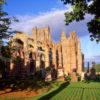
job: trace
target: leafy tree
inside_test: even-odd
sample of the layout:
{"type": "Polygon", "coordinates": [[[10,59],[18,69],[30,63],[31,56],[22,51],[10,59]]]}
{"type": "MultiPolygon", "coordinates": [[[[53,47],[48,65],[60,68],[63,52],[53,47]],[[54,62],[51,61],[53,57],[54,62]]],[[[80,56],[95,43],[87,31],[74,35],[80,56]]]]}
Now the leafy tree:
{"type": "Polygon", "coordinates": [[[2,44],[3,39],[5,39],[9,38],[9,36],[13,33],[15,32],[11,30],[10,25],[12,22],[13,21],[18,21],[15,17],[11,18],[12,17],[9,17],[7,12],[5,12],[3,8],[4,8],[4,4],[6,4],[5,0],[0,0],[0,40],[2,44]]]}
{"type": "Polygon", "coordinates": [[[17,18],[14,17],[12,18],[8,16],[7,12],[3,11],[5,10],[3,9],[5,4],[6,4],[5,0],[0,0],[0,70],[3,76],[4,74],[5,76],[5,70],[7,66],[5,64],[6,59],[7,61],[6,57],[9,58],[10,58],[10,51],[9,46],[4,46],[3,41],[4,39],[8,39],[14,32],[15,34],[15,31],[12,31],[10,27],[10,25],[12,22],[13,21],[19,21],[15,19],[17,18]]]}
{"type": "Polygon", "coordinates": [[[10,59],[11,57],[11,50],[9,45],[5,45],[7,46],[2,46],[1,53],[3,56],[3,57],[7,59],[7,58],[10,59]]]}
{"type": "MultiPolygon", "coordinates": [[[[11,26],[10,28],[10,24],[14,21],[18,22],[18,20],[14,17],[9,17],[8,13],[3,10],[5,9],[3,9],[5,4],[6,4],[5,0],[0,0],[0,51],[2,47],[3,45],[4,47],[3,41],[4,43],[4,39],[8,39],[12,34],[16,32],[17,31],[12,31],[11,26]]],[[[5,48],[6,50],[6,47],[5,48]]],[[[2,52],[0,52],[0,53],[1,53],[2,52]]]]}
{"type": "Polygon", "coordinates": [[[100,0],[61,0],[66,6],[66,4],[70,4],[74,7],[72,7],[73,9],[74,10],[70,12],[66,12],[65,14],[66,20],[65,18],[66,25],[67,25],[73,21],[75,20],[77,21],[84,20],[85,15],[88,14],[94,15],[94,17],[91,21],[87,23],[88,29],[90,33],[90,37],[93,42],[94,38],[98,43],[100,40],[100,0]],[[89,3],[88,5],[89,1],[93,2],[90,4],[89,3]]]}

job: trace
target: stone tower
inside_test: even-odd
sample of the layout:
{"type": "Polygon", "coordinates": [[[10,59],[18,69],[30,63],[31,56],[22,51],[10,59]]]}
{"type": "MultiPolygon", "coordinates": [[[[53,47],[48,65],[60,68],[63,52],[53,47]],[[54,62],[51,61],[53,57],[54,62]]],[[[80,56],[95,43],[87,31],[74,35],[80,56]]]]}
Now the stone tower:
{"type": "Polygon", "coordinates": [[[83,61],[83,57],[81,52],[80,41],[78,37],[77,37],[75,32],[71,32],[70,37],[68,38],[66,38],[66,36],[64,32],[62,32],[61,36],[61,40],[62,54],[63,67],[64,67],[65,74],[71,73],[71,72],[76,70],[77,73],[81,73],[82,71],[83,61]]]}
{"type": "MultiPolygon", "coordinates": [[[[41,66],[45,68],[53,66],[55,66],[56,69],[60,69],[63,70],[63,74],[73,73],[73,70],[80,74],[82,74],[81,73],[83,69],[83,53],[82,55],[81,50],[80,41],[75,32],[71,32],[69,37],[66,37],[66,33],[64,32],[61,33],[60,41],[58,43],[54,43],[51,38],[50,29],[49,27],[39,28],[36,27],[32,29],[32,34],[30,35],[26,34],[21,32],[22,33],[16,33],[16,35],[14,35],[10,42],[11,42],[11,47],[20,47],[21,44],[22,48],[23,49],[19,48],[19,51],[16,51],[12,52],[12,58],[14,55],[15,59],[18,55],[19,58],[20,56],[23,61],[23,67],[26,71],[26,74],[34,73],[34,71],[41,69],[41,66]],[[33,71],[29,71],[33,69],[34,69],[35,66],[35,70],[33,71]],[[32,61],[34,61],[34,64],[32,64],[32,61]],[[21,41],[20,43],[17,41],[21,41]]],[[[18,67],[11,63],[11,66],[16,67],[18,67]]],[[[16,68],[13,70],[16,71],[16,68]]]]}

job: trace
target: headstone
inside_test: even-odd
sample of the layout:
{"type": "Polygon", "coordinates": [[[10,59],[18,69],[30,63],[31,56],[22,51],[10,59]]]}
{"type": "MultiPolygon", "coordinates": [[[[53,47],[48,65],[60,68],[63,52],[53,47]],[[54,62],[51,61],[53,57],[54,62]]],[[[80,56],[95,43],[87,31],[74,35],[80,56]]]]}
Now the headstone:
{"type": "Polygon", "coordinates": [[[64,75],[63,68],[59,68],[58,71],[58,80],[64,80],[64,75]]]}
{"type": "Polygon", "coordinates": [[[84,74],[86,73],[82,72],[81,75],[81,81],[84,80],[84,74]]]}
{"type": "Polygon", "coordinates": [[[77,77],[76,72],[72,72],[71,75],[71,82],[77,82],[77,77]]]}
{"type": "Polygon", "coordinates": [[[47,73],[46,76],[45,81],[51,81],[52,80],[51,77],[51,73],[47,73]]]}

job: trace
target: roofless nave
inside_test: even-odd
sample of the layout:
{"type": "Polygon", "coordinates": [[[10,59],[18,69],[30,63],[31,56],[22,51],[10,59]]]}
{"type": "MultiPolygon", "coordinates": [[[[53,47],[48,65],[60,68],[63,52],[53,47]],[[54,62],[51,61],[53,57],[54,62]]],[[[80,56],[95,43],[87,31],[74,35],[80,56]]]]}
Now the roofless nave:
{"type": "Polygon", "coordinates": [[[10,65],[10,69],[13,75],[14,74],[18,74],[20,71],[20,74],[23,73],[28,75],[33,74],[34,74],[36,70],[39,70],[44,69],[44,71],[47,67],[51,67],[53,66],[58,72],[58,76],[60,76],[64,74],[72,73],[75,69],[77,73],[81,74],[83,69],[83,55],[81,51],[80,43],[80,39],[77,37],[75,32],[71,32],[69,37],[66,37],[66,33],[62,32],[61,34],[60,41],[57,43],[52,42],[50,31],[50,28],[48,27],[44,27],[46,28],[33,28],[32,30],[32,34],[30,35],[26,34],[22,32],[19,32],[15,34],[11,40],[11,48],[15,49],[12,52],[12,58],[15,59],[19,57],[20,59],[19,63],[18,64],[16,63],[12,60],[11,64],[10,65]]]}

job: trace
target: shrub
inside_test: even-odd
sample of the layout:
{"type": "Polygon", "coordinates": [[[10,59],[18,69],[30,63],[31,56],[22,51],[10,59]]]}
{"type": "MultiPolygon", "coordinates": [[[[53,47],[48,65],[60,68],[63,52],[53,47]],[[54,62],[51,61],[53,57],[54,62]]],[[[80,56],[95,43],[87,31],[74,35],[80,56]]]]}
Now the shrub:
{"type": "Polygon", "coordinates": [[[47,67],[46,70],[47,73],[50,73],[51,72],[51,68],[49,67],[47,67]]]}
{"type": "Polygon", "coordinates": [[[64,75],[65,81],[70,82],[71,80],[71,76],[70,75],[66,76],[68,75],[64,75]]]}
{"type": "Polygon", "coordinates": [[[78,81],[81,81],[81,76],[79,74],[77,77],[78,81]]]}

